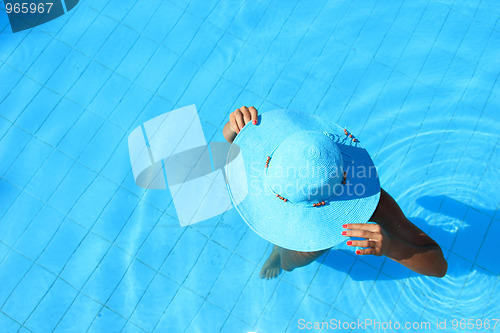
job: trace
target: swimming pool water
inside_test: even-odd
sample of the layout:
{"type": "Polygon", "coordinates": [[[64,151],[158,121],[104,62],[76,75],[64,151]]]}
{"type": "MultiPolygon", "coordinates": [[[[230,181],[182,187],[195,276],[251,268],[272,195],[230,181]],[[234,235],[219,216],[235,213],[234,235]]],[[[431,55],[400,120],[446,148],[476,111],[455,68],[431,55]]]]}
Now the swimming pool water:
{"type": "MultiPolygon", "coordinates": [[[[435,333],[437,321],[446,321],[450,332],[453,319],[490,319],[490,327],[459,331],[500,332],[491,320],[500,318],[500,265],[496,253],[500,226],[498,180],[500,176],[500,79],[500,3],[493,0],[384,0],[292,1],[82,0],[75,8],[59,18],[29,30],[13,33],[1,2],[0,13],[0,332],[304,332],[299,322],[375,320],[379,322],[430,322],[435,333]],[[254,105],[261,112],[279,108],[292,108],[319,115],[341,124],[357,135],[375,160],[383,187],[396,199],[409,218],[442,246],[449,264],[448,274],[442,279],[420,276],[386,258],[357,256],[347,249],[333,250],[310,265],[266,282],[257,277],[271,247],[249,229],[234,210],[188,227],[180,227],[169,190],[144,190],[134,183],[126,139],[134,129],[155,116],[195,103],[206,141],[224,141],[221,132],[230,112],[242,105],[254,105]]],[[[320,331],[379,332],[383,329],[325,329],[320,331]]]]}

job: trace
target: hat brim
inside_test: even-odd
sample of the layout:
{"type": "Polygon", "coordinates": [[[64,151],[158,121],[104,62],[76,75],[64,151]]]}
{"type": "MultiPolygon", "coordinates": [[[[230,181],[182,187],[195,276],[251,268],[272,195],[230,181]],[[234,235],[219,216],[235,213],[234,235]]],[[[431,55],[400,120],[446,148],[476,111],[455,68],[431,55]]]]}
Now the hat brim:
{"type": "Polygon", "coordinates": [[[376,209],[380,196],[380,184],[374,164],[368,153],[361,145],[358,140],[354,141],[344,134],[344,129],[331,122],[316,116],[290,110],[275,110],[261,114],[257,125],[247,124],[237,136],[230,149],[228,159],[232,161],[225,166],[227,187],[232,203],[249,227],[262,237],[274,244],[287,249],[306,252],[317,251],[333,247],[346,240],[341,234],[343,224],[356,223],[366,223],[376,209]],[[344,169],[348,171],[347,181],[343,191],[323,206],[317,207],[297,205],[279,200],[266,184],[265,169],[266,160],[285,138],[301,130],[327,132],[333,135],[344,157],[344,169]]]}

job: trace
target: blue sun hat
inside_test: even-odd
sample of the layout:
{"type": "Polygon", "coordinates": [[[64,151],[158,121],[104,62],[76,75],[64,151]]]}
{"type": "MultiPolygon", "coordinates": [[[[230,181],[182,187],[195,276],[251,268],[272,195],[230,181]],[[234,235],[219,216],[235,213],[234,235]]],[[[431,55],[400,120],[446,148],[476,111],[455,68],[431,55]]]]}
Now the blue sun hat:
{"type": "Polygon", "coordinates": [[[257,125],[247,124],[236,137],[229,151],[228,163],[225,167],[227,186],[232,203],[249,227],[266,240],[281,247],[292,250],[308,252],[331,248],[345,241],[341,233],[343,224],[354,223],[366,223],[376,209],[380,196],[380,186],[377,171],[368,153],[351,133],[335,124],[320,117],[290,110],[275,110],[261,114],[257,125]]]}

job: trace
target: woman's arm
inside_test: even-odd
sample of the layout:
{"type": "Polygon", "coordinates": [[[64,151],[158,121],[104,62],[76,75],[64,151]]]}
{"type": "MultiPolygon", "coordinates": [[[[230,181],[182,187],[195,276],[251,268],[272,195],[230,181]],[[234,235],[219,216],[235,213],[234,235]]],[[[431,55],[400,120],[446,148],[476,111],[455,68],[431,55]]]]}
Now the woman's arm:
{"type": "Polygon", "coordinates": [[[439,246],[436,242],[406,218],[398,205],[392,197],[382,189],[379,203],[370,221],[375,222],[379,224],[349,224],[344,226],[347,230],[342,233],[346,236],[366,238],[364,240],[348,242],[348,245],[365,247],[366,248],[355,252],[360,255],[385,255],[390,258],[416,272],[421,274],[439,277],[443,277],[447,271],[447,263],[439,246]]]}

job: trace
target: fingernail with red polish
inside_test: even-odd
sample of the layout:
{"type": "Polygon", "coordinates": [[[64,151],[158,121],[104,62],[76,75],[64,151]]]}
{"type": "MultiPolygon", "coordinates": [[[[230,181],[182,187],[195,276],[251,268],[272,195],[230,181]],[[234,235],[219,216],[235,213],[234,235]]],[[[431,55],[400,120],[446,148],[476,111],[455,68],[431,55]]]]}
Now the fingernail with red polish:
{"type": "Polygon", "coordinates": [[[257,120],[253,120],[252,122],[255,126],[257,124],[257,120]]]}
{"type": "Polygon", "coordinates": [[[352,245],[352,241],[347,241],[347,245],[352,245]]]}
{"type": "Polygon", "coordinates": [[[346,235],[348,233],[346,231],[342,231],[342,235],[346,235]]]}
{"type": "Polygon", "coordinates": [[[343,228],[347,228],[347,224],[345,224],[344,223],[343,228]]]}
{"type": "Polygon", "coordinates": [[[361,251],[360,250],[356,250],[356,254],[358,254],[359,255],[361,251]]]}

